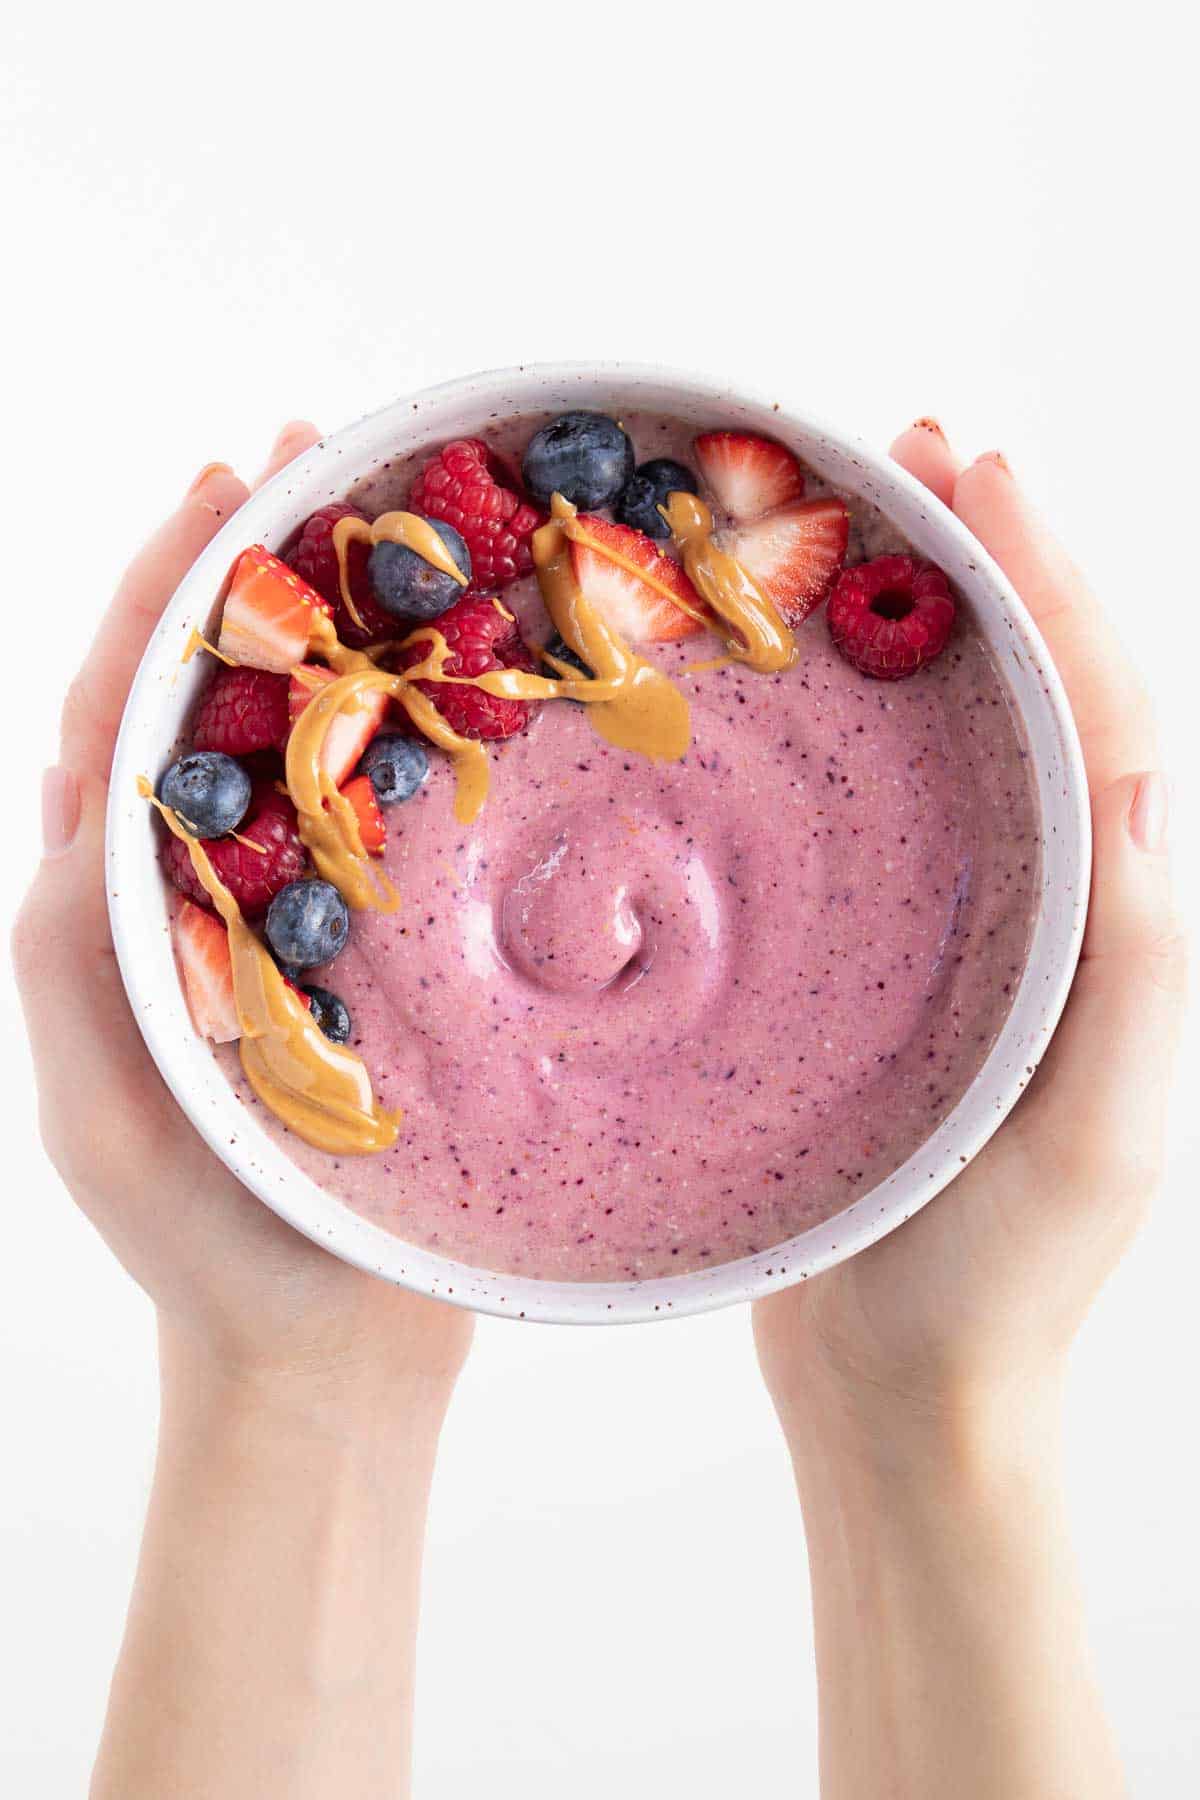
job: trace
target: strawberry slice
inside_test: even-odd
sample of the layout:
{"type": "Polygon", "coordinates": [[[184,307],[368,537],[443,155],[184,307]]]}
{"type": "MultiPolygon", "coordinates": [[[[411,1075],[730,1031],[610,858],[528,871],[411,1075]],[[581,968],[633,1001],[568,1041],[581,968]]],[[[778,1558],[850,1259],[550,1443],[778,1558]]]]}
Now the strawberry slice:
{"type": "Polygon", "coordinates": [[[244,551],[235,565],[225,603],[217,651],[237,664],[285,674],[304,659],[310,642],[314,611],[333,616],[329,604],[295,572],[259,544],[244,551]]]}
{"type": "Polygon", "coordinates": [[[624,639],[632,643],[665,642],[684,638],[703,630],[702,624],[676,604],[677,598],[702,614],[707,609],[681,566],[644,533],[593,515],[579,514],[577,523],[595,543],[570,542],[573,573],[586,599],[624,639]]]}
{"type": "Polygon", "coordinates": [[[780,444],[758,436],[715,431],[698,437],[693,446],[704,480],[721,507],[740,523],[804,499],[804,477],[796,458],[780,444]]]}
{"type": "Polygon", "coordinates": [[[777,511],[756,523],[725,535],[721,546],[743,566],[790,626],[798,625],[825,598],[846,554],[850,519],[844,502],[836,496],[826,496],[777,511]]]}
{"type": "Polygon", "coordinates": [[[242,1035],[234,998],[232,966],[226,927],[213,913],[189,901],[185,900],[174,922],[174,941],[186,998],[193,1023],[198,1033],[216,1043],[232,1042],[242,1035]]]}
{"type": "Polygon", "coordinates": [[[386,828],[382,812],[371,779],[366,775],[353,778],[341,790],[342,795],[351,805],[355,813],[363,846],[371,855],[382,855],[386,842],[386,828]]]}
{"type": "MultiPolygon", "coordinates": [[[[359,695],[354,705],[343,708],[331,722],[326,732],[321,755],[321,767],[339,787],[358,762],[367,745],[380,729],[388,711],[389,699],[386,693],[369,690],[359,695]]],[[[333,671],[319,664],[301,663],[293,669],[289,685],[288,704],[290,722],[294,725],[318,688],[336,679],[333,671]]]]}

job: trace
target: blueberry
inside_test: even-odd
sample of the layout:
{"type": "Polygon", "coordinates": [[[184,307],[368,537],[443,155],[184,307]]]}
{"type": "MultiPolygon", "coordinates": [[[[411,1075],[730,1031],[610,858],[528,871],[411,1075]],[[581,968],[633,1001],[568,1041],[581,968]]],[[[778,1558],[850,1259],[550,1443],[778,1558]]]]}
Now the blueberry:
{"type": "Polygon", "coordinates": [[[565,641],[560,634],[555,633],[545,645],[545,650],[550,656],[575,668],[585,677],[592,678],[593,672],[582,659],[565,641]]]}
{"type": "Polygon", "coordinates": [[[373,740],[361,759],[360,772],[369,776],[377,798],[381,804],[387,805],[405,801],[412,797],[428,774],[429,762],[426,750],[420,742],[397,733],[382,733],[373,740]]]}
{"type": "Polygon", "coordinates": [[[340,997],[329,990],[317,985],[305,985],[300,990],[310,999],[312,1017],[326,1037],[335,1043],[342,1044],[348,1040],[351,1030],[351,1019],[349,1011],[340,997]]]}
{"type": "MultiPolygon", "coordinates": [[[[373,593],[382,608],[393,616],[425,620],[437,618],[461,597],[465,590],[453,577],[436,568],[406,546],[385,541],[375,545],[369,553],[368,571],[373,593]]],[[[461,573],[471,580],[471,560],[467,545],[457,530],[443,521],[429,520],[431,525],[444,544],[461,573]]]]}
{"type": "Polygon", "coordinates": [[[199,751],[184,756],[174,763],[162,777],[159,788],[159,799],[174,811],[180,822],[193,836],[203,838],[217,837],[236,829],[244,817],[250,802],[252,787],[250,776],[234,758],[219,752],[199,751]]]}
{"type": "Polygon", "coordinates": [[[291,882],[277,893],[271,903],[266,917],[265,932],[271,948],[280,962],[294,968],[304,969],[331,961],[345,945],[349,932],[349,912],[345,901],[336,887],[320,878],[303,878],[291,882]]]}
{"type": "Polygon", "coordinates": [[[664,457],[641,464],[623,489],[614,508],[616,518],[622,523],[655,538],[663,539],[670,535],[670,528],[657,509],[665,504],[670,492],[698,493],[698,485],[695,477],[685,466],[664,457]]]}
{"type": "Polygon", "coordinates": [[[604,415],[586,411],[567,412],[535,433],[524,454],[523,477],[530,494],[545,507],[556,490],[577,506],[591,511],[608,505],[622,490],[634,471],[634,448],[628,436],[615,421],[604,415]]]}

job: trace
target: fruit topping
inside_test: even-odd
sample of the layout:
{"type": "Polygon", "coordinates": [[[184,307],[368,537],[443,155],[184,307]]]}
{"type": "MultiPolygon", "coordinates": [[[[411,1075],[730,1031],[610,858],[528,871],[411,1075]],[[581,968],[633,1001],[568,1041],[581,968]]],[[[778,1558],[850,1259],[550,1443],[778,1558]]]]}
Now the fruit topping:
{"type": "Polygon", "coordinates": [[[798,462],[783,446],[759,436],[715,431],[696,438],[694,447],[703,477],[719,505],[738,523],[755,519],[766,513],[800,501],[804,494],[804,479],[798,462]]]}
{"type": "MultiPolygon", "coordinates": [[[[239,827],[239,836],[202,841],[215,872],[248,918],[263,913],[278,890],[302,874],[307,864],[306,852],[297,830],[297,815],[289,798],[267,779],[254,784],[250,805],[239,827]]],[[[194,871],[187,844],[170,834],[162,846],[161,859],[165,874],[176,888],[206,909],[213,905],[194,871]]]]}
{"type": "Polygon", "coordinates": [[[235,664],[284,673],[303,660],[308,648],[315,611],[331,616],[332,608],[304,579],[261,546],[254,546],[244,551],[236,563],[225,603],[217,649],[235,664]]]}
{"type": "Polygon", "coordinates": [[[827,616],[832,639],[839,653],[862,673],[878,679],[893,680],[909,676],[943,652],[954,623],[956,609],[945,574],[936,566],[905,555],[891,554],[843,571],[830,597],[827,616]]]}
{"type": "Polygon", "coordinates": [[[341,998],[324,987],[316,985],[306,985],[299,990],[308,1002],[314,1020],[324,1035],[334,1043],[343,1044],[348,1040],[352,1029],[350,1013],[341,998]]]}
{"type": "Polygon", "coordinates": [[[287,560],[292,568],[332,606],[334,623],[340,641],[356,649],[394,637],[394,620],[376,604],[368,571],[369,545],[352,540],[347,549],[347,578],[351,598],[362,625],[357,624],[341,598],[338,560],[333,540],[333,528],[341,518],[365,519],[365,514],[354,505],[342,502],[328,505],[311,514],[287,560]]]}
{"type": "Polygon", "coordinates": [[[241,1028],[235,1003],[231,957],[226,926],[212,913],[186,900],[173,923],[174,943],[190,1015],[197,1032],[215,1043],[231,1042],[241,1036],[241,1028]]]}
{"type": "Polygon", "coordinates": [[[841,566],[848,542],[849,520],[846,504],[837,496],[827,496],[785,508],[723,537],[721,546],[743,566],[790,627],[800,624],[825,596],[841,566]]]}
{"type": "Polygon", "coordinates": [[[344,947],[349,935],[349,910],[337,887],[320,878],[310,877],[291,882],[275,895],[268,910],[265,927],[266,937],[276,957],[293,968],[305,969],[331,961],[344,947]]]}
{"type": "Polygon", "coordinates": [[[541,515],[501,481],[499,471],[493,466],[486,444],[476,438],[453,441],[426,464],[410,491],[408,509],[432,520],[441,520],[454,527],[467,543],[475,588],[487,590],[501,587],[532,570],[530,538],[541,521],[541,515]]]}
{"type": "MultiPolygon", "coordinates": [[[[438,617],[463,595],[465,588],[453,576],[435,567],[406,545],[384,541],[372,546],[369,559],[369,575],[374,594],[380,608],[395,618],[410,618],[423,621],[438,617]]],[[[472,575],[472,563],[468,547],[458,530],[446,521],[430,521],[454,562],[469,583],[472,575]]]]}
{"type": "Polygon", "coordinates": [[[523,456],[523,477],[529,493],[545,507],[556,491],[578,507],[590,510],[605,507],[615,500],[634,473],[635,457],[631,439],[614,420],[602,414],[586,411],[569,411],[535,432],[523,456]]]}
{"type": "MultiPolygon", "coordinates": [[[[519,633],[516,619],[492,596],[467,596],[460,600],[436,621],[434,629],[444,637],[449,653],[442,670],[449,676],[474,677],[499,669],[515,668],[533,672],[534,662],[519,633]]],[[[527,728],[536,703],[491,694],[481,688],[420,679],[415,686],[431,700],[454,732],[469,739],[497,740],[513,736],[527,728]]],[[[411,668],[427,659],[433,648],[433,640],[422,636],[419,628],[397,653],[399,668],[411,668]]]]}
{"type": "MultiPolygon", "coordinates": [[[[320,753],[320,766],[329,776],[335,786],[340,786],[357,764],[367,746],[376,735],[388,711],[388,698],[385,693],[368,689],[358,694],[352,703],[342,708],[327,725],[320,753]]],[[[319,688],[336,679],[334,672],[322,665],[304,663],[294,669],[289,684],[288,703],[291,722],[295,724],[319,688]]]]}
{"type": "Polygon", "coordinates": [[[617,633],[631,643],[664,642],[683,638],[702,630],[702,622],[683,610],[677,600],[703,615],[705,605],[680,565],[640,531],[583,513],[576,522],[594,543],[571,541],[570,551],[574,575],[585,597],[617,633]]]}
{"type": "Polygon", "coordinates": [[[367,776],[356,776],[341,789],[342,795],[353,809],[364,849],[371,855],[382,855],[386,842],[386,827],[372,782],[367,776]]]}
{"type": "Polygon", "coordinates": [[[219,751],[229,756],[249,755],[260,751],[283,748],[289,729],[287,676],[247,667],[220,667],[202,698],[191,732],[194,749],[219,751]]]}
{"type": "Polygon", "coordinates": [[[428,775],[429,761],[426,749],[420,741],[392,732],[379,734],[368,747],[360,761],[360,771],[369,778],[378,801],[384,805],[400,803],[412,797],[428,775]]]}
{"type": "Polygon", "coordinates": [[[565,663],[570,670],[576,671],[586,678],[592,678],[593,672],[582,659],[565,641],[560,634],[555,633],[544,646],[544,655],[551,659],[551,672],[556,675],[560,672],[552,668],[554,663],[565,663]]]}
{"type": "Polygon", "coordinates": [[[159,784],[159,800],[174,811],[180,822],[193,837],[218,837],[236,829],[243,819],[250,804],[252,785],[249,775],[232,757],[216,751],[202,750],[184,755],[167,769],[159,784]]]}
{"type": "Polygon", "coordinates": [[[665,505],[670,493],[682,491],[695,494],[698,490],[697,478],[683,465],[666,457],[652,460],[640,465],[621,491],[614,508],[618,521],[658,540],[670,536],[670,528],[658,508],[665,505]]]}

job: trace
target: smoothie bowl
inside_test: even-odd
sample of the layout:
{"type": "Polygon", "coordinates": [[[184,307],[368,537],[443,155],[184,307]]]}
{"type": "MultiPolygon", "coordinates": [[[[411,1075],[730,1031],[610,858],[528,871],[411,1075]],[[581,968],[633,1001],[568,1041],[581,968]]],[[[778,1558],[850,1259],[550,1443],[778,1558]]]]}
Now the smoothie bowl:
{"type": "Polygon", "coordinates": [[[472,377],[399,402],[307,451],[233,517],[182,583],[146,652],[121,727],[109,802],[108,883],[115,944],[135,1016],[172,1093],[217,1154],[276,1213],[339,1256],[413,1289],[506,1316],[591,1323],[665,1317],[755,1297],[837,1263],[898,1225],[962,1170],[1021,1095],[1064,1006],[1083,933],[1089,862],[1087,795],[1069,707],[1036,630],[1004,577],[955,518],[890,461],[808,419],[682,374],[618,365],[529,368],[472,377]]]}

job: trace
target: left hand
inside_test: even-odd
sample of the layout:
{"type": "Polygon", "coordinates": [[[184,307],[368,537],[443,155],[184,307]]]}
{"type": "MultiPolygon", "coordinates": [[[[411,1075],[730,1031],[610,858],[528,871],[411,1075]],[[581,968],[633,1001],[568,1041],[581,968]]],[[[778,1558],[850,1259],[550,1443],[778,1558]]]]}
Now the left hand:
{"type": "MultiPolygon", "coordinates": [[[[131,1014],[113,951],[106,908],[103,852],[108,776],[122,709],[145,644],[185,571],[249,492],[225,464],[205,468],[174,513],[130,566],[64,705],[60,764],[47,772],[44,793],[46,854],[17,921],[13,949],[37,1071],[43,1137],[51,1158],[78,1204],[157,1306],[164,1326],[231,1371],[325,1380],[349,1371],[402,1369],[451,1383],[469,1348],[473,1323],[466,1312],[407,1293],[341,1262],[287,1226],[238,1182],[196,1134],[161,1080],[131,1014]]],[[[260,484],[318,439],[316,429],[300,423],[280,432],[260,484]]]]}

